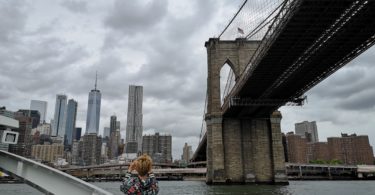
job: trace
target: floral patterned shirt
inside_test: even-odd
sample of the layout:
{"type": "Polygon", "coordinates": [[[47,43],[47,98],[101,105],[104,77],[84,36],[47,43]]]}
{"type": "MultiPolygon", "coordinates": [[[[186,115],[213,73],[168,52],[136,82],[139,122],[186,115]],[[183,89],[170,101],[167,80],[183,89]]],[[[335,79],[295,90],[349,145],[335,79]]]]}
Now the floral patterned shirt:
{"type": "Polygon", "coordinates": [[[121,186],[120,185],[120,190],[126,194],[139,195],[157,195],[159,191],[158,182],[155,177],[153,173],[148,175],[149,176],[146,180],[142,180],[137,176],[139,175],[132,176],[130,172],[126,173],[126,174],[121,186]]]}

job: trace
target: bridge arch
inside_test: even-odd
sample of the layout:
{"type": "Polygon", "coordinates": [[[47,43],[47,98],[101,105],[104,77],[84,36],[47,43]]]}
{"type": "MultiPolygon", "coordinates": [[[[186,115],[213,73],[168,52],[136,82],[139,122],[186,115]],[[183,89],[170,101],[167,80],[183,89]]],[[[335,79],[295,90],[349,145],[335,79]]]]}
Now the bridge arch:
{"type": "Polygon", "coordinates": [[[207,113],[212,113],[216,115],[221,113],[221,107],[220,84],[220,72],[223,66],[228,65],[232,69],[235,76],[236,81],[240,76],[249,62],[250,58],[257,48],[259,44],[259,41],[249,41],[243,38],[239,38],[235,40],[227,40],[223,41],[217,38],[211,38],[204,44],[207,49],[208,71],[207,86],[208,88],[207,93],[208,102],[207,113]]]}
{"type": "Polygon", "coordinates": [[[224,102],[224,100],[226,95],[233,87],[238,77],[232,67],[229,60],[227,60],[227,62],[221,67],[220,72],[220,92],[221,106],[224,102]]]}

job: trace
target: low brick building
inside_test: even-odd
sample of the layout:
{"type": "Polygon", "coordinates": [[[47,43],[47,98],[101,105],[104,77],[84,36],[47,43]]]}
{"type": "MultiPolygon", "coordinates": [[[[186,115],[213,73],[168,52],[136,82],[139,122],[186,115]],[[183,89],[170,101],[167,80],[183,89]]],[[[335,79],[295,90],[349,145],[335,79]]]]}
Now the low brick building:
{"type": "Polygon", "coordinates": [[[307,154],[308,162],[319,160],[328,161],[330,160],[329,152],[329,148],[327,142],[318,142],[314,143],[307,143],[307,154]]]}
{"type": "Polygon", "coordinates": [[[374,164],[373,150],[369,143],[368,135],[362,135],[358,136],[355,134],[349,135],[343,133],[341,137],[328,137],[329,154],[331,159],[341,160],[340,161],[345,164],[374,164]]]}
{"type": "Polygon", "coordinates": [[[286,134],[286,141],[288,157],[288,162],[295,163],[308,163],[307,154],[307,140],[298,135],[295,135],[295,134],[291,132],[286,134]]]}

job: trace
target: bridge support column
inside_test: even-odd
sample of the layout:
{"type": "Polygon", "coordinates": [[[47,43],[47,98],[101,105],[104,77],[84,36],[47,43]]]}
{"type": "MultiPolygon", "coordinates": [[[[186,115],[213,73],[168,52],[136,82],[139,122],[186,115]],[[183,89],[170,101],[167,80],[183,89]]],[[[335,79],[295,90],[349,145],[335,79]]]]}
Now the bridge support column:
{"type": "Polygon", "coordinates": [[[222,129],[222,119],[221,115],[215,115],[211,116],[206,116],[207,132],[207,166],[206,181],[208,184],[215,183],[223,183],[225,178],[224,161],[224,154],[222,129]]]}
{"type": "MultiPolygon", "coordinates": [[[[222,181],[233,183],[287,183],[287,178],[285,173],[284,156],[281,135],[280,123],[281,119],[281,115],[279,112],[275,112],[270,118],[250,118],[246,119],[228,118],[223,118],[223,127],[224,159],[225,177],[222,181]]],[[[213,155],[218,155],[217,153],[213,153],[213,155]]],[[[220,181],[216,181],[218,184],[220,181]]]]}

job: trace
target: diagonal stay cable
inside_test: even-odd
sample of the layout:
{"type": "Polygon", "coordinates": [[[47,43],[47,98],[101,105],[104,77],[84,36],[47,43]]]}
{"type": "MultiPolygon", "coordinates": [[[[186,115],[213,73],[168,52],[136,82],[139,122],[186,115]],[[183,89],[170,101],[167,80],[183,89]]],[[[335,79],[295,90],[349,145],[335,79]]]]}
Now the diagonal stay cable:
{"type": "Polygon", "coordinates": [[[273,20],[275,17],[267,22],[267,23],[264,24],[264,22],[268,20],[283,4],[285,4],[286,1],[284,1],[272,11],[261,23],[250,32],[246,36],[247,39],[251,38],[251,37],[257,33],[273,20]]]}
{"type": "Polygon", "coordinates": [[[228,24],[221,33],[218,37],[220,40],[220,38],[223,34],[228,28],[232,23],[237,16],[240,12],[244,6],[247,2],[247,0],[244,1],[244,2],[239,9],[232,19],[230,21],[228,24]]]}

